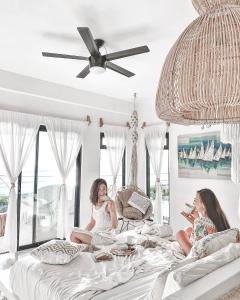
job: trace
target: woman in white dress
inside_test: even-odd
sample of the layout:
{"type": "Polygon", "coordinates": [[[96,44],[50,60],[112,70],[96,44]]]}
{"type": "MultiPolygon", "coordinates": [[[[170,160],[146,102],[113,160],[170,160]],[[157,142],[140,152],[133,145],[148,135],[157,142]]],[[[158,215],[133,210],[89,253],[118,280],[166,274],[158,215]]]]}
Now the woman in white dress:
{"type": "Polygon", "coordinates": [[[113,231],[117,228],[118,224],[116,209],[114,201],[110,199],[107,195],[107,183],[104,179],[98,178],[93,182],[90,193],[90,200],[92,204],[92,212],[90,221],[86,227],[86,232],[74,228],[70,236],[70,240],[75,243],[96,244],[110,244],[114,242],[114,238],[112,236],[113,231]]]}

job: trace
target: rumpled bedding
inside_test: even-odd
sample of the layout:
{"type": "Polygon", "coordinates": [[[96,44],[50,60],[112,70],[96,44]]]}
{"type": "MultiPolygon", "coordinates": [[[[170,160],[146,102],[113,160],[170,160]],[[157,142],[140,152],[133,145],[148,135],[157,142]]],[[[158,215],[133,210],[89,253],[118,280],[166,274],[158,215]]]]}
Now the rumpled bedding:
{"type": "Polygon", "coordinates": [[[143,225],[137,226],[135,229],[135,230],[138,234],[142,234],[145,235],[145,234],[149,235],[153,235],[158,236],[163,238],[168,236],[172,236],[173,232],[173,231],[170,225],[166,224],[160,224],[154,223],[150,222],[152,223],[146,223],[143,225]]]}
{"type": "Polygon", "coordinates": [[[49,299],[54,300],[73,300],[94,299],[95,296],[110,290],[119,285],[132,280],[160,272],[173,264],[178,264],[184,257],[180,257],[176,255],[171,246],[171,242],[162,239],[158,244],[156,248],[145,249],[139,245],[136,254],[126,257],[114,256],[114,260],[110,261],[97,263],[93,261],[91,253],[83,253],[78,257],[68,264],[64,265],[50,265],[41,263],[29,255],[24,257],[15,263],[11,270],[10,276],[10,280],[13,291],[21,300],[45,300],[49,299]]]}

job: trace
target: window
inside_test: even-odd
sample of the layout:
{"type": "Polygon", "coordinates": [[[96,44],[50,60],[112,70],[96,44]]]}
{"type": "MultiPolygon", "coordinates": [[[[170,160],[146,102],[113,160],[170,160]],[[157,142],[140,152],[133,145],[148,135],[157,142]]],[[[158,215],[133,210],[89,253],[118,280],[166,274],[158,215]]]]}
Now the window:
{"type": "MultiPolygon", "coordinates": [[[[37,135],[35,144],[32,148],[28,158],[18,179],[18,248],[22,249],[37,245],[48,240],[56,237],[57,233],[58,202],[61,185],[61,179],[49,140],[45,126],[41,126],[37,135]]],[[[76,162],[69,175],[67,183],[69,207],[69,226],[79,226],[80,179],[81,163],[81,151],[80,149],[76,162]]],[[[9,189],[7,189],[7,199],[8,197],[9,189]]],[[[5,177],[1,173],[1,178],[5,177]]]]}
{"type": "MultiPolygon", "coordinates": [[[[162,162],[160,177],[160,183],[162,190],[162,211],[163,223],[169,223],[170,213],[169,214],[170,208],[169,187],[169,133],[166,133],[165,145],[164,146],[162,162]]],[[[146,184],[147,194],[153,202],[153,214],[154,212],[154,202],[156,190],[155,187],[155,177],[150,160],[150,156],[146,147],[146,184]]]]}
{"type": "MultiPolygon", "coordinates": [[[[100,133],[100,177],[106,180],[108,185],[108,188],[112,186],[113,180],[110,165],[109,158],[107,150],[107,147],[104,138],[104,133],[100,133]]],[[[125,186],[125,161],[126,153],[125,155],[126,150],[124,150],[124,152],[122,160],[122,168],[120,168],[116,183],[118,188],[122,186],[125,186]]]]}

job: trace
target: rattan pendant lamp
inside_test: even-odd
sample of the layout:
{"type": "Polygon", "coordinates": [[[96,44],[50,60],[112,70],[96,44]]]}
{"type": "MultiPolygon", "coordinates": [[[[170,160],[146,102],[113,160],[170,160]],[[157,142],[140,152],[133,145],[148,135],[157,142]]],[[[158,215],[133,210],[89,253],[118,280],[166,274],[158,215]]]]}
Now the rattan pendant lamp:
{"type": "Polygon", "coordinates": [[[192,0],[193,5],[200,15],[197,19],[192,22],[184,31],[175,43],[167,56],[166,60],[163,67],[156,97],[156,112],[161,119],[175,123],[184,124],[203,124],[226,123],[235,123],[240,122],[240,0],[192,0]]]}

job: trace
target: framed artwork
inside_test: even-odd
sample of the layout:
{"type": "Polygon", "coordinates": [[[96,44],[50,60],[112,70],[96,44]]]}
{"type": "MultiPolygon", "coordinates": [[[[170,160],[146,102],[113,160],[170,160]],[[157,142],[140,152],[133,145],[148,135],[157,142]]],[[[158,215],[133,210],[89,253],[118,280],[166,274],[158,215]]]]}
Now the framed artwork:
{"type": "Polygon", "coordinates": [[[231,144],[225,144],[220,141],[220,132],[209,132],[207,133],[192,134],[186,135],[182,135],[178,136],[178,176],[181,177],[191,178],[212,179],[224,179],[231,180],[231,159],[232,153],[231,148],[231,144]]]}

